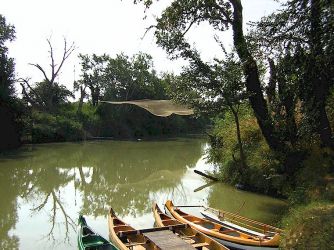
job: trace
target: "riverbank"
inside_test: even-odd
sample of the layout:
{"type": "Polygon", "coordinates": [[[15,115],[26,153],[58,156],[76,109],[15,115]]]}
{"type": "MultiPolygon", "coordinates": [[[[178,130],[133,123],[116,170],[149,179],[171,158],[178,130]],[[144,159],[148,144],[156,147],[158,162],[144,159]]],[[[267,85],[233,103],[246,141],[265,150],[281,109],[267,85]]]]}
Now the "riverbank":
{"type": "Polygon", "coordinates": [[[240,110],[241,141],[243,145],[245,164],[241,163],[235,125],[232,115],[227,113],[223,119],[216,119],[214,128],[210,137],[211,148],[209,152],[210,161],[215,163],[218,168],[217,177],[222,181],[242,188],[242,189],[287,199],[289,208],[285,215],[285,219],[281,221],[281,226],[289,233],[282,243],[283,249],[303,249],[310,242],[319,242],[320,249],[331,249],[334,244],[334,238],[326,236],[334,234],[334,228],[331,220],[326,219],[328,215],[327,210],[333,211],[330,206],[334,204],[334,154],[332,150],[321,146],[318,139],[301,138],[298,144],[294,145],[294,150],[283,154],[271,151],[262,135],[254,115],[247,106],[240,110]],[[309,214],[313,214],[314,219],[308,218],[309,214]],[[327,225],[322,227],[320,222],[324,222],[327,225]],[[312,228],[312,219],[315,224],[312,228]]]}

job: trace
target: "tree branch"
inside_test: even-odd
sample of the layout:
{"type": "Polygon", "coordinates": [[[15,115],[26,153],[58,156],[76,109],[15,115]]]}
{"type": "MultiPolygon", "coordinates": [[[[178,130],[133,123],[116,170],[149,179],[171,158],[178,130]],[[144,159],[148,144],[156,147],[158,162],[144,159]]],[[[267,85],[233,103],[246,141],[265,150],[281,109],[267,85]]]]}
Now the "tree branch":
{"type": "Polygon", "coordinates": [[[64,51],[62,59],[60,64],[58,68],[52,76],[52,82],[54,81],[56,77],[59,73],[59,72],[63,65],[65,61],[71,54],[75,49],[75,46],[74,41],[68,49],[67,46],[67,42],[65,37],[64,39],[64,51]]]}
{"type": "Polygon", "coordinates": [[[38,64],[29,63],[29,65],[30,65],[34,66],[42,72],[46,81],[49,82],[50,82],[49,78],[47,77],[46,73],[42,67],[38,64]]]}

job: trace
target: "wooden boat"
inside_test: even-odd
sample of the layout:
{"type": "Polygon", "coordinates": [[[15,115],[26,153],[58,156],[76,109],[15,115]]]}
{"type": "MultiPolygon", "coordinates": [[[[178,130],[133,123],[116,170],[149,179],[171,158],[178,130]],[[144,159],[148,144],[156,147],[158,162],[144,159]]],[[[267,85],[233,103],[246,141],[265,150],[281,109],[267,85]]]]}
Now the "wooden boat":
{"type": "Polygon", "coordinates": [[[79,250],[116,250],[118,249],[107,240],[92,230],[87,224],[85,218],[81,215],[79,216],[78,225],[78,246],[79,250]]]}
{"type": "Polygon", "coordinates": [[[277,249],[279,244],[280,237],[279,233],[272,236],[255,236],[251,234],[234,229],[230,227],[219,224],[206,219],[200,218],[186,213],[182,211],[178,208],[173,205],[172,201],[168,200],[165,205],[174,218],[175,218],[181,222],[189,224],[193,228],[212,237],[220,242],[225,245],[232,248],[252,250],[277,249]]]}
{"type": "Polygon", "coordinates": [[[229,227],[242,232],[250,234],[254,236],[267,237],[272,237],[277,234],[282,234],[283,230],[276,227],[243,217],[237,214],[222,210],[215,209],[210,207],[203,207],[203,210],[199,212],[206,218],[210,220],[220,224],[224,226],[229,227]]]}
{"type": "MultiPolygon", "coordinates": [[[[183,228],[177,229],[175,233],[181,238],[189,244],[198,249],[209,250],[228,250],[228,248],[219,243],[206,235],[190,227],[186,227],[188,228],[183,228]]],[[[160,227],[164,227],[172,225],[178,225],[181,223],[180,222],[173,218],[163,213],[155,202],[154,204],[153,202],[152,209],[154,215],[156,226],[160,227]]]]}
{"type": "Polygon", "coordinates": [[[117,217],[111,207],[108,218],[109,230],[109,237],[113,242],[119,249],[124,250],[130,249],[133,250],[161,250],[174,249],[191,250],[196,249],[175,235],[171,230],[176,230],[180,228],[185,228],[189,226],[183,224],[173,225],[166,227],[156,228],[152,228],[137,230],[135,229],[118,218],[117,217]]]}

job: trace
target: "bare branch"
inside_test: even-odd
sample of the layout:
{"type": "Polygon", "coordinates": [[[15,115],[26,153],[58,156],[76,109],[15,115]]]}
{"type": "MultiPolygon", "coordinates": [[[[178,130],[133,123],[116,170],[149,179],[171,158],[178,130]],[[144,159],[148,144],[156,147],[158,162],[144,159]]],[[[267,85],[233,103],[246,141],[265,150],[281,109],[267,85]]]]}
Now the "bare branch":
{"type": "Polygon", "coordinates": [[[157,28],[157,26],[155,25],[151,25],[147,28],[146,29],[143,35],[140,39],[143,40],[148,32],[153,28],[157,28]]]}
{"type": "MultiPolygon", "coordinates": [[[[47,39],[48,44],[49,44],[50,49],[49,53],[50,51],[51,65],[51,78],[52,80],[55,73],[55,66],[53,53],[53,49],[52,45],[50,41],[50,39],[47,39]]],[[[53,83],[53,80],[50,82],[53,83]]]]}
{"type": "Polygon", "coordinates": [[[65,37],[64,39],[64,51],[62,59],[60,64],[58,68],[52,76],[52,82],[54,81],[56,77],[59,73],[59,72],[63,65],[65,61],[71,54],[75,49],[75,45],[74,42],[71,44],[69,48],[67,48],[67,42],[65,37]]]}
{"type": "Polygon", "coordinates": [[[35,105],[38,104],[44,106],[42,105],[46,105],[45,104],[43,100],[39,94],[34,90],[29,83],[29,81],[30,79],[19,78],[18,80],[17,78],[17,82],[21,85],[23,93],[26,98],[31,104],[31,105],[35,105]],[[26,86],[27,86],[32,93],[36,96],[38,100],[33,100],[29,95],[26,90],[26,86]],[[25,87],[25,83],[26,85],[25,87]]]}
{"type": "Polygon", "coordinates": [[[46,73],[42,67],[38,64],[29,63],[29,65],[35,66],[37,68],[43,73],[44,77],[47,82],[50,82],[49,78],[47,77],[46,73]]]}
{"type": "Polygon", "coordinates": [[[182,33],[182,37],[186,36],[185,35],[190,29],[193,25],[194,24],[198,21],[199,18],[194,18],[194,19],[189,25],[187,29],[182,33]]]}

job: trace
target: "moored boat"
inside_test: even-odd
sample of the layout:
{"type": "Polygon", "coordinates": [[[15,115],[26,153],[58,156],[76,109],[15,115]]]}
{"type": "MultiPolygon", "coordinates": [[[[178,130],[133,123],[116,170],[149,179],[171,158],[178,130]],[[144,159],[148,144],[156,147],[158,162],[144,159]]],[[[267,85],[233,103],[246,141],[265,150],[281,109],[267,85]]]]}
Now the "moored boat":
{"type": "Polygon", "coordinates": [[[279,228],[266,224],[241,216],[237,214],[222,210],[215,209],[210,207],[203,207],[204,208],[200,213],[206,218],[210,220],[220,224],[237,230],[243,232],[248,233],[255,236],[266,237],[274,236],[276,234],[282,234],[283,230],[279,228]]]}
{"type": "MultiPolygon", "coordinates": [[[[189,244],[198,249],[209,250],[227,250],[229,249],[206,235],[190,227],[187,227],[185,228],[176,229],[175,232],[179,237],[189,244]]],[[[162,212],[156,203],[153,203],[152,208],[153,213],[154,215],[156,226],[161,227],[166,227],[172,225],[178,225],[181,223],[180,222],[162,212]]]]}
{"type": "Polygon", "coordinates": [[[133,250],[145,250],[143,249],[152,250],[182,249],[185,250],[196,249],[179,238],[172,231],[180,228],[184,228],[188,225],[181,224],[168,226],[169,227],[156,228],[152,228],[137,230],[132,227],[121,220],[116,216],[112,208],[111,209],[108,217],[109,231],[109,238],[119,249],[124,250],[130,249],[133,250]]]}
{"type": "Polygon", "coordinates": [[[115,250],[119,249],[117,248],[107,240],[100,235],[93,231],[87,224],[85,218],[81,215],[80,214],[78,221],[78,249],[81,250],[115,250]]]}
{"type": "Polygon", "coordinates": [[[279,244],[280,236],[278,233],[274,235],[268,236],[259,236],[228,227],[212,221],[191,215],[181,211],[178,207],[173,205],[172,201],[168,200],[165,205],[173,217],[180,221],[180,222],[189,224],[191,227],[216,239],[223,243],[225,245],[232,248],[252,250],[277,249],[279,244]]]}

